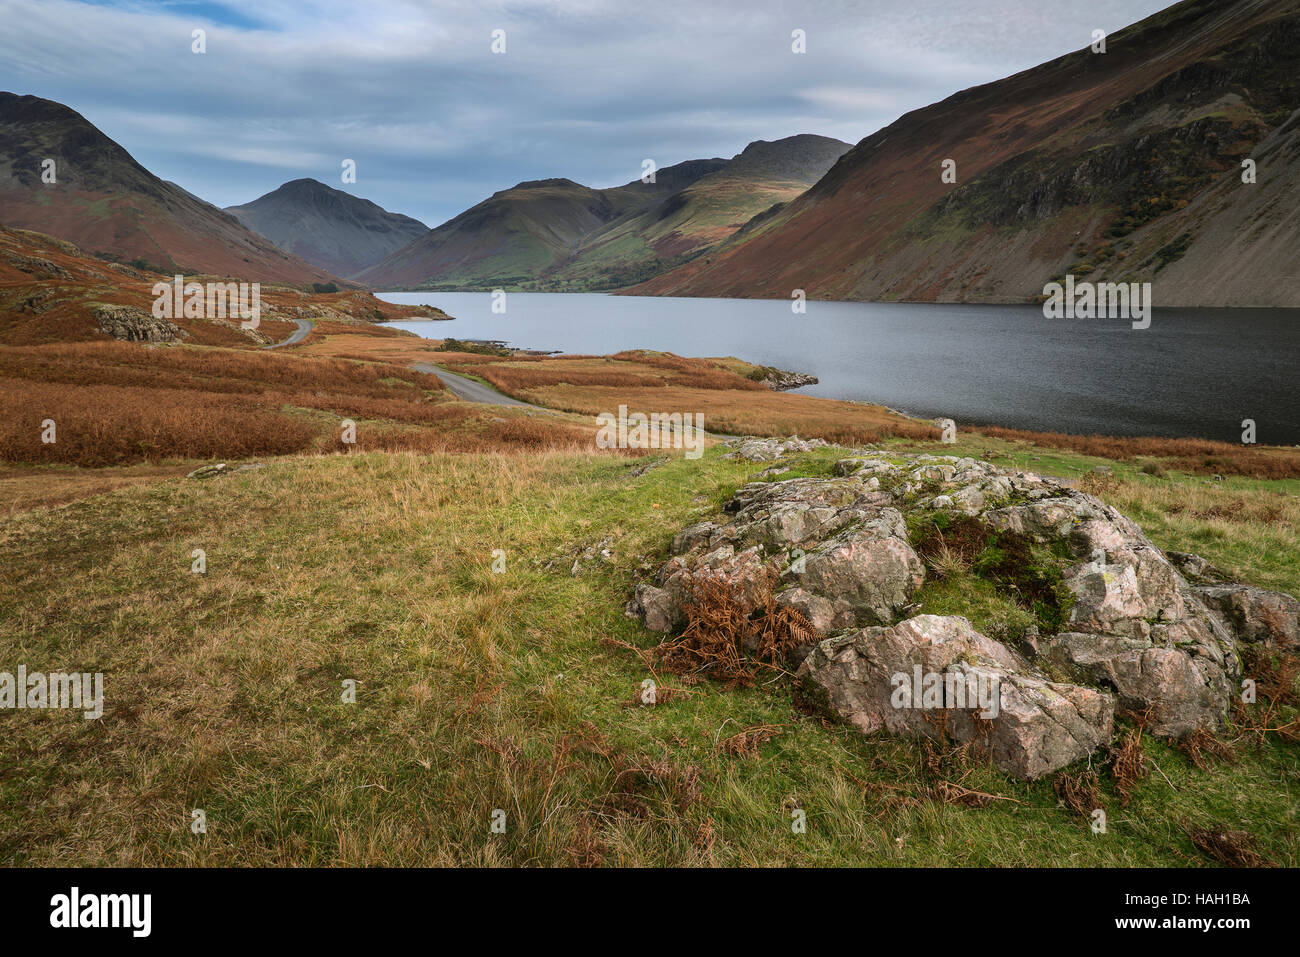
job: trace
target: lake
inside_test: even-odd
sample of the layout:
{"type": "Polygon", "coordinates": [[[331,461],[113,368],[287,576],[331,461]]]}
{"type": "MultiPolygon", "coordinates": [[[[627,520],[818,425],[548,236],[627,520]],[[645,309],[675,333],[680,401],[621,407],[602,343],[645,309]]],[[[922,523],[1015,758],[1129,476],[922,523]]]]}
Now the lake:
{"type": "Polygon", "coordinates": [[[1300,309],[1154,309],[1149,329],[1135,330],[1127,320],[1048,320],[1037,306],[808,302],[806,314],[793,314],[789,301],[631,297],[596,294],[508,293],[505,314],[492,314],[490,293],[405,292],[380,294],[387,302],[432,304],[456,318],[450,322],[400,322],[391,324],[431,338],[501,339],[516,347],[596,354],[643,348],[694,356],[736,356],[748,361],[816,375],[821,383],[797,391],[805,394],[872,402],[925,417],[948,416],[961,424],[991,424],[1036,430],[1119,435],[1192,436],[1240,442],[1243,419],[1255,419],[1260,444],[1300,444],[1300,391],[1295,386],[1300,360],[1300,309]]]}

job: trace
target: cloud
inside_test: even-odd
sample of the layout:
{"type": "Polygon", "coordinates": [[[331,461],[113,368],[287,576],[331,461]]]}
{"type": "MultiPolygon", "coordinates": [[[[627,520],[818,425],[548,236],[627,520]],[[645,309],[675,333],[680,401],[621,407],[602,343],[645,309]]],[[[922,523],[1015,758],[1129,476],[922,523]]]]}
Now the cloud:
{"type": "Polygon", "coordinates": [[[815,0],[795,8],[778,0],[735,2],[608,0],[386,0],[271,0],[78,2],[74,0],[0,0],[0,88],[52,98],[76,108],[154,172],[221,206],[244,203],[294,177],[314,177],[430,223],[440,223],[489,195],[522,180],[561,175],[599,187],[634,180],[645,157],[665,166],[690,158],[735,155],[751,141],[811,131],[855,142],[910,110],[1089,44],[1093,29],[1113,31],[1164,6],[1163,0],[1095,0],[1083,9],[1068,0],[969,0],[961,5],[944,0],[815,0]],[[358,182],[345,187],[338,179],[343,158],[357,159],[358,182]],[[207,53],[191,53],[191,30],[207,30],[207,53]],[[790,52],[793,29],[807,32],[807,54],[790,52]],[[494,29],[506,30],[506,54],[490,52],[494,29]]]}

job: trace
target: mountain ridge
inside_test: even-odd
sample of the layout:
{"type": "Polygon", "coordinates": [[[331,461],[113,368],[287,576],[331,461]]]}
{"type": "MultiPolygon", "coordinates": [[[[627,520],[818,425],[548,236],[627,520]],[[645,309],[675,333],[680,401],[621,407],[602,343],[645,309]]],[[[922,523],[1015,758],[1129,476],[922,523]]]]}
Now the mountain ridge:
{"type": "Polygon", "coordinates": [[[787,298],[799,287],[812,299],[1022,302],[1041,296],[1043,285],[1070,272],[1088,281],[1151,281],[1157,302],[1169,305],[1299,305],[1300,280],[1285,251],[1299,243],[1300,198],[1294,186],[1300,167],[1292,128],[1300,96],[1292,52],[1300,39],[1300,4],[1293,0],[1187,0],[1107,37],[1106,54],[1084,49],[916,110],[858,142],[818,183],[756,228],[744,231],[700,258],[623,291],[629,294],[787,298]],[[1236,192],[1241,162],[1276,135],[1253,195],[1236,192]],[[957,184],[941,183],[942,160],[956,160],[957,184]],[[1265,220],[1243,217],[1233,210],[1248,205],[1269,209],[1265,220]],[[1261,223],[1267,234],[1250,238],[1261,223]]]}
{"type": "Polygon", "coordinates": [[[654,181],[635,180],[618,187],[595,189],[562,177],[526,181],[495,194],[356,276],[359,280],[388,287],[584,289],[612,288],[657,273],[716,244],[775,203],[785,202],[812,184],[849,145],[826,137],[802,134],[773,141],[756,141],[732,158],[696,159],[655,170],[654,181]]]}
{"type": "Polygon", "coordinates": [[[0,222],[7,226],[41,231],[71,242],[88,251],[125,260],[138,260],[171,271],[235,276],[251,280],[297,283],[326,282],[336,278],[328,272],[301,260],[248,230],[238,219],[150,172],[122,147],[70,106],[36,96],[0,92],[0,222]],[[42,163],[54,159],[55,183],[42,182],[42,163]]]}

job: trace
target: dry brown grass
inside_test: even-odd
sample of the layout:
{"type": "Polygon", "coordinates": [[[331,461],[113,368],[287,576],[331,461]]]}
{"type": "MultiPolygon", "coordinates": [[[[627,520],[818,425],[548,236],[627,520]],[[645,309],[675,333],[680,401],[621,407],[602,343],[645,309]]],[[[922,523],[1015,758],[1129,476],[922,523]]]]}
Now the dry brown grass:
{"type": "Polygon", "coordinates": [[[315,391],[340,386],[353,394],[382,398],[400,394],[383,379],[400,379],[428,391],[442,391],[442,383],[434,377],[411,371],[330,359],[304,360],[275,351],[248,351],[148,345],[107,341],[28,347],[0,348],[0,377],[80,385],[104,385],[155,388],[200,388],[205,392],[256,395],[274,390],[294,392],[315,391]]]}
{"type": "Polygon", "coordinates": [[[464,406],[444,406],[450,417],[468,426],[458,431],[438,431],[389,428],[359,432],[355,445],[347,446],[337,443],[337,451],[407,451],[424,453],[445,452],[459,453],[592,451],[595,447],[594,431],[572,423],[521,416],[506,418],[485,418],[480,410],[464,406]]]}
{"type": "Polygon", "coordinates": [[[1074,814],[1084,819],[1088,819],[1094,810],[1102,807],[1103,799],[1096,771],[1089,768],[1074,774],[1063,771],[1057,774],[1053,781],[1053,790],[1060,801],[1074,814]]]}
{"type": "Polygon", "coordinates": [[[0,501],[4,507],[2,514],[12,516],[29,509],[54,506],[128,487],[155,483],[184,474],[192,467],[188,465],[143,465],[90,470],[64,467],[0,466],[0,501]]]}
{"type": "Polygon", "coordinates": [[[664,641],[655,651],[666,669],[677,674],[701,675],[746,687],[755,683],[762,672],[784,672],[790,653],[795,647],[815,642],[819,637],[806,618],[794,609],[777,605],[773,593],[777,577],[776,570],[768,566],[757,579],[758,587],[752,590],[736,587],[712,577],[698,577],[690,583],[684,607],[687,623],[679,638],[664,641]]]}
{"type": "Polygon", "coordinates": [[[641,388],[683,388],[746,392],[767,392],[765,386],[721,367],[709,360],[685,358],[671,354],[636,352],[623,352],[610,356],[515,357],[511,358],[474,356],[474,362],[465,362],[467,354],[450,353],[454,363],[490,382],[503,392],[518,395],[547,386],[641,388]]]}
{"type": "Polygon", "coordinates": [[[877,406],[772,391],[734,370],[749,365],[734,359],[694,359],[652,352],[623,352],[612,356],[498,357],[456,352],[430,354],[437,341],[424,339],[421,345],[392,340],[361,342],[355,337],[332,336],[327,342],[309,347],[310,353],[354,356],[401,362],[432,361],[483,379],[510,396],[552,408],[593,417],[625,405],[632,411],[702,413],[707,430],[715,433],[817,437],[850,445],[870,443],[894,436],[928,441],[939,437],[938,429],[925,422],[909,419],[877,406]]]}
{"type": "Polygon", "coordinates": [[[1134,789],[1139,782],[1147,777],[1149,773],[1146,756],[1141,743],[1141,727],[1134,727],[1131,731],[1124,735],[1118,744],[1111,746],[1111,769],[1121,801],[1121,805],[1126,807],[1129,803],[1134,789]]]}
{"type": "Polygon", "coordinates": [[[644,389],[597,386],[587,387],[549,386],[527,391],[527,398],[540,404],[593,416],[616,410],[622,404],[635,411],[677,411],[703,414],[706,430],[721,434],[816,437],[849,445],[869,444],[893,436],[926,440],[939,438],[938,428],[893,414],[884,408],[797,395],[768,392],[734,392],[673,387],[644,389]]]}
{"type": "Polygon", "coordinates": [[[1204,729],[1199,728],[1178,741],[1179,749],[1197,769],[1208,772],[1218,763],[1234,763],[1237,755],[1230,743],[1222,740],[1214,734],[1204,729]]]}
{"type": "Polygon", "coordinates": [[[739,732],[721,740],[717,747],[718,752],[735,757],[757,757],[763,744],[781,734],[783,730],[781,725],[761,724],[748,727],[739,732]]]}
{"type": "Polygon", "coordinates": [[[536,418],[514,411],[502,414],[452,401],[437,377],[394,365],[266,352],[109,342],[0,348],[0,400],[8,413],[0,424],[0,460],[34,464],[69,464],[95,467],[169,459],[244,458],[322,449],[377,449],[431,451],[532,451],[592,448],[595,429],[554,417],[536,418]],[[356,445],[342,446],[335,416],[352,420],[423,426],[421,430],[375,425],[358,428],[356,445]],[[44,421],[55,421],[56,442],[42,442],[44,421]]]}
{"type": "Polygon", "coordinates": [[[1272,866],[1271,862],[1259,854],[1256,848],[1256,839],[1246,831],[1191,827],[1186,829],[1186,833],[1196,848],[1218,862],[1228,867],[1241,867],[1256,868],[1272,866]]]}
{"type": "MultiPolygon", "coordinates": [[[[313,333],[302,345],[291,347],[296,354],[346,358],[407,366],[414,362],[447,361],[447,355],[436,351],[439,340],[425,339],[381,327],[375,327],[392,335],[374,335],[369,328],[353,326],[340,326],[336,329],[334,323],[321,323],[313,333]]],[[[481,356],[471,358],[482,360],[481,356]]]]}
{"type": "Polygon", "coordinates": [[[982,434],[1014,441],[1026,441],[1047,448],[1065,449],[1086,455],[1119,460],[1131,460],[1143,457],[1163,459],[1163,467],[1199,474],[1239,475],[1262,479],[1300,478],[1300,451],[1285,448],[1245,446],[1194,438],[1123,437],[1036,432],[986,426],[978,429],[982,434]]]}
{"type": "Polygon", "coordinates": [[[98,466],[171,458],[244,457],[284,454],[306,449],[316,431],[308,424],[262,410],[255,402],[191,390],[165,389],[142,390],[110,386],[70,386],[0,379],[0,402],[9,413],[0,422],[0,458],[10,462],[53,463],[98,466]],[[55,422],[55,442],[42,442],[43,421],[55,422]]]}

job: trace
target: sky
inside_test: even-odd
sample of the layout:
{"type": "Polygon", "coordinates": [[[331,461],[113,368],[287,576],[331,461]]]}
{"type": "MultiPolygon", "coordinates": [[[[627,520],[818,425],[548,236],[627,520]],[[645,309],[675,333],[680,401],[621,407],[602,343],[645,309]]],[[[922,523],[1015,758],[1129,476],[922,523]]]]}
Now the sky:
{"type": "Polygon", "coordinates": [[[965,88],[998,79],[1090,44],[1094,30],[1113,32],[1168,5],[1168,0],[727,0],[223,0],[0,0],[0,90],[43,96],[74,108],[156,174],[221,207],[248,202],[292,179],[310,177],[433,225],[520,181],[564,176],[599,189],[639,179],[645,158],[662,167],[689,159],[733,156],[753,141],[813,132],[855,143],[901,116],[965,88]],[[343,161],[355,161],[356,183],[342,182],[343,161]],[[203,29],[206,52],[194,53],[193,31],[203,29]],[[793,52],[795,30],[803,31],[806,53],[793,52]],[[493,52],[494,31],[504,31],[504,52],[493,52]]]}

